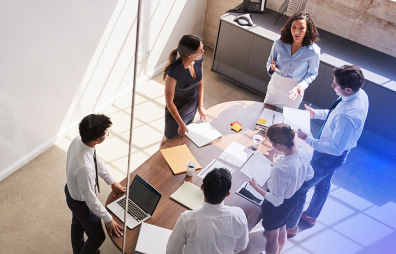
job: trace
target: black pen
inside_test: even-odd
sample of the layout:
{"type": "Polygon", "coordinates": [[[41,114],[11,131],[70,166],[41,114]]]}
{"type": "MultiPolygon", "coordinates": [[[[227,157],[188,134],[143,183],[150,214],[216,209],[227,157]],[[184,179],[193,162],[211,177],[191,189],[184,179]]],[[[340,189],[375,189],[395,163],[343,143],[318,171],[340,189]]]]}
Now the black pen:
{"type": "Polygon", "coordinates": [[[275,114],[273,114],[273,117],[272,124],[274,124],[275,114]]]}

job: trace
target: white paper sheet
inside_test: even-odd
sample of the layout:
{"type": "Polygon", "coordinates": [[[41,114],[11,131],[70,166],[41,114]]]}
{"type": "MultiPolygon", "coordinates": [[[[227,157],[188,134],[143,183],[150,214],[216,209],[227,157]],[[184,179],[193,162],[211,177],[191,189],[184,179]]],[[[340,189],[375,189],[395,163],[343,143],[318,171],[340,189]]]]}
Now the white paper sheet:
{"type": "Polygon", "coordinates": [[[241,167],[249,158],[254,152],[254,151],[234,141],[233,141],[222,154],[220,154],[219,158],[238,167],[241,167]]]}
{"type": "Polygon", "coordinates": [[[299,132],[298,131],[299,128],[303,131],[308,134],[310,133],[310,115],[309,111],[286,107],[284,107],[283,110],[284,123],[288,124],[295,132],[299,132]]]}
{"type": "Polygon", "coordinates": [[[231,174],[235,171],[234,169],[215,159],[214,159],[202,170],[201,171],[198,175],[199,177],[203,179],[205,176],[215,168],[224,168],[228,170],[231,174]]]}
{"type": "MultiPolygon", "coordinates": [[[[263,125],[267,127],[268,127],[272,125],[272,124],[279,123],[283,121],[283,117],[282,113],[271,110],[265,107],[259,118],[260,119],[266,120],[266,124],[263,125]]],[[[261,124],[257,122],[257,124],[261,125],[263,124],[261,124]]]]}
{"type": "Polygon", "coordinates": [[[241,170],[242,174],[243,173],[250,178],[254,178],[257,182],[259,186],[263,186],[270,176],[270,172],[272,167],[272,162],[268,159],[262,154],[258,151],[256,151],[251,157],[241,170]]]}
{"type": "Polygon", "coordinates": [[[197,147],[201,147],[206,145],[222,137],[222,134],[216,130],[213,126],[202,119],[190,124],[187,126],[188,130],[189,131],[185,134],[197,147]]]}

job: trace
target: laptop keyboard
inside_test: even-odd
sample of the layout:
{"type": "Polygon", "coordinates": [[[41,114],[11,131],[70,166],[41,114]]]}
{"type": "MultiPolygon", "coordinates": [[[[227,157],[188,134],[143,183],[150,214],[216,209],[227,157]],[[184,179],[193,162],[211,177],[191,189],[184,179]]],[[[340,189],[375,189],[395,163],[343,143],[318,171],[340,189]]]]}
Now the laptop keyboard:
{"type": "MultiPolygon", "coordinates": [[[[141,209],[130,200],[128,200],[128,214],[130,215],[138,221],[140,221],[147,217],[149,216],[145,213],[144,213],[142,209],[141,209]]],[[[126,198],[123,199],[117,202],[123,209],[125,209],[126,201],[125,203],[126,198]]]]}

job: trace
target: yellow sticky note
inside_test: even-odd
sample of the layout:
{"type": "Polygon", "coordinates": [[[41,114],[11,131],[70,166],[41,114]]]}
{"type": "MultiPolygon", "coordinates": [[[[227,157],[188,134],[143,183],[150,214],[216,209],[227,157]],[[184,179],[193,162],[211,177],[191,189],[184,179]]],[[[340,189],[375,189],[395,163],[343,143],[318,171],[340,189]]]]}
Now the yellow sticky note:
{"type": "Polygon", "coordinates": [[[265,125],[267,121],[267,120],[259,118],[257,122],[258,124],[265,125]]]}
{"type": "Polygon", "coordinates": [[[242,126],[237,123],[236,123],[230,128],[237,132],[239,132],[242,128],[242,126]]]}

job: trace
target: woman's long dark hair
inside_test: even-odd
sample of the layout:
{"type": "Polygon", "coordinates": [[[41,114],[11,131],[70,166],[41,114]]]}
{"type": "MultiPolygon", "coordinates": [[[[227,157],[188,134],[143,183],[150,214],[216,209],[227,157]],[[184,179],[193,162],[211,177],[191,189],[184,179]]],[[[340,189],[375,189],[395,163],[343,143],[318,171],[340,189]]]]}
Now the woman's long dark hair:
{"type": "Polygon", "coordinates": [[[195,35],[184,35],[180,40],[177,48],[171,51],[168,58],[168,63],[165,65],[163,73],[163,79],[165,82],[166,75],[168,74],[166,74],[171,64],[176,60],[177,54],[178,52],[181,57],[187,57],[195,53],[196,53],[196,51],[200,46],[200,44],[202,40],[201,38],[195,35]]]}
{"type": "Polygon", "coordinates": [[[292,24],[295,20],[298,20],[305,19],[307,23],[307,30],[304,38],[302,44],[302,46],[306,46],[312,43],[316,43],[319,39],[319,34],[317,30],[314,22],[311,16],[308,12],[297,12],[290,17],[281,30],[281,36],[280,40],[284,43],[291,44],[293,43],[293,37],[291,32],[291,28],[292,24]]]}

